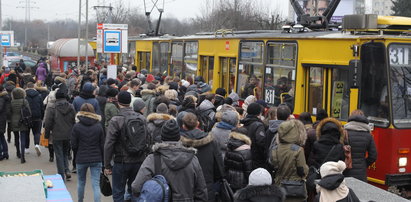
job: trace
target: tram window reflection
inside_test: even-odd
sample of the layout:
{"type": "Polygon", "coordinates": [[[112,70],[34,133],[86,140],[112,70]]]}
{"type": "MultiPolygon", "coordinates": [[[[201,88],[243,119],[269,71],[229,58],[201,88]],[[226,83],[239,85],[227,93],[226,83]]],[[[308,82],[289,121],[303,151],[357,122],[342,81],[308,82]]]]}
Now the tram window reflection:
{"type": "Polygon", "coordinates": [[[172,70],[169,72],[174,72],[172,73],[176,76],[178,76],[181,78],[186,78],[182,75],[183,65],[183,43],[181,42],[176,42],[172,44],[172,51],[171,58],[172,70]]]}
{"type": "MultiPolygon", "coordinates": [[[[244,99],[250,95],[253,95],[257,97],[257,99],[262,99],[263,79],[264,71],[263,64],[264,42],[260,41],[245,41],[240,43],[240,59],[238,68],[237,89],[237,93],[239,94],[240,98],[244,99]]],[[[235,61],[230,62],[235,64],[235,61]]]]}

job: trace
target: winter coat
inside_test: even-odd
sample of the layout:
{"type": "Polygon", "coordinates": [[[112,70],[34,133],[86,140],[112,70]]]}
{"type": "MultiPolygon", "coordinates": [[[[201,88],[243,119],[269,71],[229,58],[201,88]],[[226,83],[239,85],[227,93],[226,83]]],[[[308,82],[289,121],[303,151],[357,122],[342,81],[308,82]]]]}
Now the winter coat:
{"type": "Polygon", "coordinates": [[[208,100],[205,100],[198,106],[197,111],[199,113],[206,113],[211,120],[214,120],[215,116],[215,108],[213,104],[213,103],[208,100]]]}
{"type": "MultiPolygon", "coordinates": [[[[166,178],[172,194],[171,198],[177,202],[203,201],[207,201],[207,191],[205,181],[199,161],[195,154],[196,149],[183,147],[180,142],[168,142],[166,143],[158,143],[153,146],[153,150],[161,155],[161,174],[166,178]]],[[[155,172],[154,163],[154,158],[153,154],[149,154],[142,164],[134,181],[131,186],[133,194],[139,195],[142,187],[145,182],[153,177],[155,172]]]]}
{"type": "Polygon", "coordinates": [[[317,193],[318,193],[314,201],[317,202],[327,202],[331,201],[342,202],[360,202],[360,201],[356,195],[353,190],[347,187],[344,179],[344,175],[340,174],[332,174],[334,175],[329,175],[322,178],[320,182],[317,185],[317,193]]]}
{"type": "Polygon", "coordinates": [[[312,158],[310,158],[310,154],[312,153],[312,150],[314,143],[317,139],[316,133],[316,129],[318,125],[321,122],[317,121],[312,125],[312,128],[308,129],[307,132],[307,140],[304,147],[305,155],[307,162],[307,163],[309,166],[313,165],[313,162],[311,162],[312,158]]]}
{"type": "Polygon", "coordinates": [[[205,181],[206,181],[208,193],[208,197],[209,201],[214,201],[214,193],[213,184],[222,178],[223,173],[218,172],[223,170],[223,161],[219,147],[219,146],[213,135],[210,133],[208,134],[198,129],[187,131],[181,133],[181,141],[185,147],[193,147],[197,149],[197,154],[196,154],[203,171],[205,181]]]}
{"type": "Polygon", "coordinates": [[[21,118],[21,108],[24,106],[30,109],[29,103],[26,99],[26,92],[21,88],[16,88],[12,90],[11,110],[10,114],[11,116],[11,127],[12,131],[28,131],[28,127],[20,122],[21,118]]]}
{"type": "Polygon", "coordinates": [[[287,180],[298,181],[305,180],[306,176],[308,173],[308,167],[305,160],[304,151],[302,145],[304,145],[306,138],[306,132],[304,126],[300,121],[296,120],[291,120],[283,122],[279,127],[278,130],[278,143],[277,148],[271,151],[271,160],[276,171],[275,184],[280,185],[283,180],[287,180]]]}
{"type": "Polygon", "coordinates": [[[347,120],[349,121],[344,127],[348,133],[349,143],[351,147],[352,169],[348,169],[343,173],[347,177],[353,177],[366,182],[367,180],[367,167],[376,161],[377,157],[377,152],[374,140],[370,133],[370,129],[368,125],[368,119],[364,116],[352,116],[347,120]],[[368,151],[368,156],[365,155],[368,151]]]}
{"type": "Polygon", "coordinates": [[[103,127],[104,130],[106,121],[105,117],[105,107],[107,102],[107,98],[103,96],[97,96],[96,99],[98,101],[101,112],[102,110],[101,119],[101,123],[103,127]]]}
{"type": "Polygon", "coordinates": [[[141,91],[141,95],[143,100],[145,103],[146,111],[145,109],[144,116],[148,117],[147,116],[150,114],[154,112],[154,101],[156,96],[156,92],[153,90],[145,89],[141,91]]]}
{"type": "Polygon", "coordinates": [[[111,167],[111,160],[113,159],[115,163],[140,163],[144,161],[146,155],[140,155],[140,156],[129,154],[126,149],[124,143],[121,139],[122,134],[121,133],[125,123],[125,117],[137,119],[146,120],[145,117],[138,113],[133,111],[131,107],[125,108],[120,108],[118,116],[114,116],[110,121],[108,126],[106,129],[106,138],[104,148],[104,164],[105,168],[110,169],[111,167]]]}
{"type": "Polygon", "coordinates": [[[44,115],[44,108],[43,101],[41,95],[37,90],[33,89],[27,89],[26,92],[26,98],[30,106],[32,118],[33,121],[41,121],[44,115]]]}
{"type": "Polygon", "coordinates": [[[150,136],[153,142],[154,143],[158,143],[162,142],[161,139],[161,129],[164,123],[168,120],[174,119],[174,117],[170,115],[166,114],[157,113],[153,113],[147,116],[147,127],[148,133],[150,136]]]}
{"type": "Polygon", "coordinates": [[[6,125],[7,119],[10,114],[10,107],[11,101],[9,96],[7,92],[5,91],[1,92],[0,93],[0,134],[3,134],[6,130],[6,125]]]}
{"type": "Polygon", "coordinates": [[[246,128],[248,132],[247,136],[252,140],[251,150],[253,158],[253,169],[260,168],[267,168],[266,159],[267,159],[267,155],[265,152],[265,128],[263,123],[257,116],[253,115],[248,115],[239,123],[242,123],[244,128],[246,128]]]}
{"type": "Polygon", "coordinates": [[[343,148],[344,138],[344,134],[343,129],[341,123],[337,120],[333,118],[326,118],[321,121],[318,125],[316,129],[317,141],[314,143],[310,157],[312,160],[312,165],[319,169],[322,164],[327,161],[331,161],[338,162],[338,160],[344,161],[345,157],[343,148]],[[327,156],[328,155],[328,159],[325,159],[327,156]],[[332,151],[331,149],[334,147],[332,151]]]}
{"type": "Polygon", "coordinates": [[[47,70],[45,68],[43,63],[42,62],[36,70],[36,74],[37,80],[40,80],[44,82],[46,80],[47,74],[47,70]]]}
{"type": "Polygon", "coordinates": [[[76,78],[71,76],[68,80],[67,78],[67,83],[68,95],[71,97],[76,88],[76,78]]]}
{"type": "Polygon", "coordinates": [[[224,97],[220,95],[216,95],[215,98],[215,100],[214,105],[216,109],[220,106],[224,104],[225,104],[225,100],[224,100],[225,98],[224,97]]]}
{"type": "Polygon", "coordinates": [[[119,112],[119,108],[113,103],[111,102],[107,102],[105,106],[104,112],[105,120],[105,128],[107,128],[109,124],[109,121],[113,118],[111,117],[117,116],[119,112]]]}
{"type": "Polygon", "coordinates": [[[21,74],[22,76],[22,78],[20,82],[20,86],[25,87],[26,87],[26,85],[30,82],[35,83],[35,79],[34,81],[33,77],[31,73],[25,73],[21,74]]]}
{"type": "Polygon", "coordinates": [[[42,101],[44,101],[49,94],[49,90],[45,87],[41,87],[35,86],[35,90],[37,90],[40,94],[42,98],[42,101]]]}
{"type": "Polygon", "coordinates": [[[76,163],[89,163],[102,162],[104,158],[102,158],[104,146],[104,132],[102,127],[100,123],[101,119],[101,116],[94,113],[79,111],[76,116],[76,123],[73,127],[71,138],[71,144],[72,148],[76,153],[76,163]]]}
{"type": "Polygon", "coordinates": [[[234,195],[234,202],[280,202],[284,201],[285,197],[285,195],[278,186],[274,185],[254,186],[250,185],[246,187],[237,191],[234,195]]]}
{"type": "Polygon", "coordinates": [[[52,135],[53,140],[70,140],[70,137],[73,126],[75,123],[75,117],[76,113],[74,109],[72,104],[68,103],[68,100],[64,99],[57,99],[54,104],[47,107],[46,111],[45,120],[45,137],[47,138],[52,135]]]}
{"type": "Polygon", "coordinates": [[[217,142],[219,143],[223,158],[227,150],[227,142],[228,144],[230,134],[232,129],[236,127],[224,122],[218,122],[213,128],[211,131],[211,132],[214,136],[217,142]]]}
{"type": "Polygon", "coordinates": [[[248,184],[248,180],[249,176],[252,171],[252,163],[251,146],[251,139],[245,135],[240,133],[232,132],[229,136],[230,138],[227,145],[228,150],[225,155],[224,162],[226,177],[227,181],[230,183],[231,187],[235,190],[243,188],[248,184]]]}
{"type": "Polygon", "coordinates": [[[268,126],[269,125],[265,135],[266,135],[265,148],[265,152],[266,154],[270,153],[269,149],[271,145],[272,140],[276,137],[280,124],[284,122],[284,120],[271,120],[268,122],[268,126]]]}
{"type": "Polygon", "coordinates": [[[99,115],[103,114],[102,113],[100,109],[100,108],[99,104],[94,95],[92,95],[81,93],[80,96],[78,96],[74,99],[73,104],[74,108],[76,111],[76,112],[80,111],[81,106],[86,103],[93,105],[95,112],[99,115]]]}

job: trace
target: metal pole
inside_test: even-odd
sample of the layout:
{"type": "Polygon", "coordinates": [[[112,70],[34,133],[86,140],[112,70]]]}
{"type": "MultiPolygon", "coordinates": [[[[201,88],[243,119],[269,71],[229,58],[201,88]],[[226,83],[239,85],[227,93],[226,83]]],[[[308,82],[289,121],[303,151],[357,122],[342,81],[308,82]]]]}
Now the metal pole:
{"type": "Polygon", "coordinates": [[[78,17],[79,15],[78,24],[78,49],[77,62],[77,66],[79,69],[80,65],[80,48],[81,32],[81,0],[79,0],[79,13],[78,17]]]}
{"type": "Polygon", "coordinates": [[[29,4],[28,6],[28,1],[30,0],[26,0],[26,4],[25,17],[25,36],[24,43],[24,47],[28,47],[27,42],[27,31],[28,21],[27,23],[28,19],[28,9],[27,11],[29,4]]]}
{"type": "Polygon", "coordinates": [[[47,23],[47,42],[51,41],[50,40],[50,23],[47,23]]]}
{"type": "Polygon", "coordinates": [[[88,41],[88,0],[86,0],[86,29],[85,33],[86,31],[85,36],[86,34],[85,39],[85,56],[86,70],[88,70],[88,44],[89,46],[88,41]]]}

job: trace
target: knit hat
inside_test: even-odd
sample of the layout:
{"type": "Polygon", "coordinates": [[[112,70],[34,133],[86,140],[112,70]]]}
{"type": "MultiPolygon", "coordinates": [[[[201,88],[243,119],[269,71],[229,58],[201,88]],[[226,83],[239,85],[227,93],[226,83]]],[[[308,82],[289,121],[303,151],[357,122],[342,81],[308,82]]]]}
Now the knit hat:
{"type": "Polygon", "coordinates": [[[257,103],[264,107],[264,108],[268,108],[268,104],[263,100],[257,100],[256,103],[257,103]]]}
{"type": "Polygon", "coordinates": [[[178,91],[178,83],[174,82],[171,82],[167,85],[169,85],[169,89],[173,89],[177,91],[178,91]]]}
{"type": "Polygon", "coordinates": [[[184,85],[187,89],[189,87],[190,83],[188,81],[184,80],[181,81],[183,87],[184,85]]]}
{"type": "Polygon", "coordinates": [[[208,84],[201,82],[200,81],[197,85],[201,94],[202,93],[208,92],[212,90],[210,86],[208,84]]]}
{"type": "Polygon", "coordinates": [[[222,115],[221,121],[222,119],[222,121],[227,123],[235,127],[238,125],[238,117],[239,117],[237,112],[233,111],[225,111],[222,115]]]}
{"type": "Polygon", "coordinates": [[[148,74],[146,80],[146,82],[150,83],[154,80],[155,80],[154,76],[152,74],[148,74]]]}
{"type": "Polygon", "coordinates": [[[260,104],[256,103],[252,103],[248,106],[247,110],[247,114],[254,115],[260,115],[261,113],[262,108],[260,104]]]}
{"type": "Polygon", "coordinates": [[[102,85],[101,87],[100,85],[98,92],[98,96],[101,96],[106,97],[107,95],[108,87],[106,85],[102,85]]]}
{"type": "Polygon", "coordinates": [[[141,111],[144,107],[145,109],[145,102],[140,98],[136,98],[136,99],[133,103],[133,110],[137,112],[141,111]]]}
{"type": "Polygon", "coordinates": [[[148,73],[147,69],[142,69],[141,72],[141,74],[145,75],[149,74],[148,73]]]}
{"type": "Polygon", "coordinates": [[[180,128],[177,123],[174,119],[170,119],[164,123],[161,129],[161,140],[164,141],[179,141],[180,139],[180,128]]]}
{"type": "Polygon", "coordinates": [[[336,162],[330,161],[325,163],[320,167],[320,171],[321,177],[324,177],[329,175],[338,174],[342,174],[342,172],[346,169],[346,165],[345,162],[341,161],[336,162]]]}
{"type": "Polygon", "coordinates": [[[217,88],[216,90],[216,94],[223,96],[225,96],[227,93],[225,89],[223,88],[217,88]]]}
{"type": "Polygon", "coordinates": [[[162,103],[161,103],[157,106],[156,111],[157,113],[168,114],[168,108],[166,104],[162,103]]]}
{"type": "Polygon", "coordinates": [[[189,112],[183,111],[182,111],[178,113],[176,119],[179,126],[180,127],[184,126],[183,125],[183,120],[182,122],[183,117],[189,112]]]}
{"type": "Polygon", "coordinates": [[[131,94],[129,92],[125,91],[122,91],[117,95],[118,101],[120,104],[129,105],[131,101],[131,94]]]}
{"type": "Polygon", "coordinates": [[[109,86],[113,84],[116,84],[116,80],[112,78],[109,78],[106,80],[106,84],[109,86]]]}
{"type": "Polygon", "coordinates": [[[257,168],[250,173],[249,178],[249,185],[256,186],[271,185],[272,183],[272,179],[270,174],[266,169],[262,168],[257,168]]]}
{"type": "Polygon", "coordinates": [[[113,88],[109,88],[106,93],[106,96],[109,97],[113,97],[117,96],[118,92],[119,93],[117,89],[113,88]]]}
{"type": "Polygon", "coordinates": [[[56,99],[61,99],[65,98],[63,99],[67,98],[68,91],[66,85],[63,83],[61,83],[58,87],[58,88],[55,95],[56,99]]]}
{"type": "Polygon", "coordinates": [[[94,89],[93,85],[89,82],[87,82],[83,85],[82,90],[83,92],[88,93],[93,93],[94,89]]]}

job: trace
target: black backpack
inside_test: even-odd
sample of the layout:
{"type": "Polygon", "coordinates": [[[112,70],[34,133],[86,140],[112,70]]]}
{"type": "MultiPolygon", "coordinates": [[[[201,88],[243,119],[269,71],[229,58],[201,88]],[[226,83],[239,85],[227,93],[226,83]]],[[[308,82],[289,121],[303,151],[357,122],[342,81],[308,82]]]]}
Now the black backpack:
{"type": "Polygon", "coordinates": [[[20,123],[30,128],[32,127],[32,116],[29,106],[28,108],[25,104],[24,105],[25,101],[24,99],[22,105],[20,112],[21,117],[20,119],[20,123]]]}
{"type": "Polygon", "coordinates": [[[197,112],[198,121],[200,122],[201,129],[205,132],[210,132],[212,129],[215,123],[215,120],[210,117],[210,113],[215,112],[211,109],[208,110],[200,111],[197,112]]]}
{"type": "Polygon", "coordinates": [[[148,151],[149,137],[147,136],[147,132],[146,125],[145,121],[135,116],[129,116],[119,115],[125,118],[124,124],[122,128],[122,132],[121,136],[125,147],[125,149],[129,154],[134,155],[145,155],[148,151]]]}

